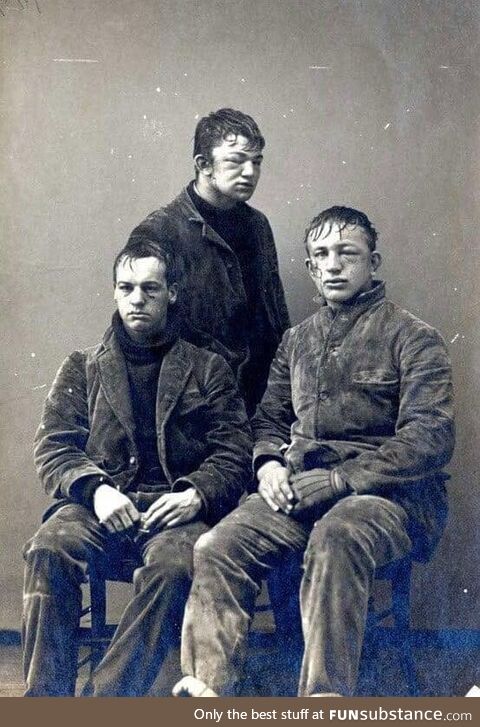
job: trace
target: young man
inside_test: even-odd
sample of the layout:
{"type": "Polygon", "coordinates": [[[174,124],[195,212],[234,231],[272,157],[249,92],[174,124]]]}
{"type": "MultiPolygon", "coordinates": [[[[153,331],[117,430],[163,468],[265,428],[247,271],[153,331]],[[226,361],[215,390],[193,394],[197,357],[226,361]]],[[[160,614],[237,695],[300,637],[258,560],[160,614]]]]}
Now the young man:
{"type": "Polygon", "coordinates": [[[148,216],[132,233],[131,240],[146,235],[154,241],[159,226],[166,217],[175,231],[175,247],[184,269],[179,294],[179,305],[182,310],[186,337],[223,355],[235,371],[249,413],[253,413],[264,391],[270,364],[282,335],[289,323],[282,285],[279,277],[277,256],[271,229],[267,219],[263,214],[246,204],[253,194],[259,180],[265,142],[255,121],[249,115],[225,107],[199,120],[195,133],[194,148],[195,178],[172,203],[148,216]]]}
{"type": "Polygon", "coordinates": [[[251,435],[244,406],[231,370],[220,356],[184,342],[176,333],[173,312],[177,294],[176,263],[170,247],[170,229],[159,226],[155,243],[139,238],[117,256],[114,266],[114,297],[118,309],[100,345],[70,355],[60,369],[47,399],[35,444],[36,465],[46,490],[56,501],[45,515],[43,524],[24,549],[26,563],[23,632],[26,696],[74,695],[77,663],[77,630],[81,608],[81,586],[88,568],[113,575],[125,561],[134,560],[134,595],[125,610],[111,644],[83,693],[96,696],[135,696],[147,694],[172,643],[178,642],[184,607],[192,579],[192,547],[197,538],[236,505],[250,472],[251,435]]]}
{"type": "Polygon", "coordinates": [[[435,330],[385,298],[385,285],[373,277],[382,262],[376,248],[377,233],[364,213],[346,207],[332,207],[314,218],[306,232],[307,268],[324,303],[318,312],[286,333],[272,364],[266,392],[254,418],[254,465],[258,480],[258,491],[196,543],[194,561],[195,576],[185,614],[182,641],[182,670],[186,677],[174,688],[177,695],[232,694],[241,678],[248,625],[260,583],[272,568],[285,566],[288,556],[303,554],[303,574],[300,597],[305,646],[298,695],[351,695],[355,689],[370,592],[376,568],[410,553],[420,559],[427,558],[442,532],[446,511],[443,467],[450,461],[454,443],[450,362],[443,340],[435,330]]]}

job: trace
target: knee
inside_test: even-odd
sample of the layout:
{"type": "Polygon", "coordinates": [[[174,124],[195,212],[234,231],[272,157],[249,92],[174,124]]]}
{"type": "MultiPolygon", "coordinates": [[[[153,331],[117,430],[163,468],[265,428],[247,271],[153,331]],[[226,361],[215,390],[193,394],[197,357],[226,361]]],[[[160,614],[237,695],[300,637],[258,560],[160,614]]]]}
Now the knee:
{"type": "Polygon", "coordinates": [[[144,566],[137,569],[134,573],[133,580],[135,587],[143,589],[147,583],[151,584],[166,585],[173,588],[177,588],[182,585],[191,583],[193,568],[192,558],[186,559],[182,553],[170,553],[162,559],[147,558],[144,566]]]}
{"type": "Polygon", "coordinates": [[[362,535],[356,524],[347,520],[335,517],[326,517],[314,523],[315,525],[311,533],[305,554],[304,561],[306,564],[313,560],[320,560],[324,562],[333,558],[338,562],[341,562],[342,558],[346,556],[350,557],[362,550],[362,535]]]}
{"type": "Polygon", "coordinates": [[[223,528],[217,527],[202,535],[197,541],[194,547],[194,566],[195,572],[202,571],[208,571],[214,568],[216,563],[225,560],[235,560],[232,545],[232,540],[229,536],[227,531],[224,532],[223,528]]]}

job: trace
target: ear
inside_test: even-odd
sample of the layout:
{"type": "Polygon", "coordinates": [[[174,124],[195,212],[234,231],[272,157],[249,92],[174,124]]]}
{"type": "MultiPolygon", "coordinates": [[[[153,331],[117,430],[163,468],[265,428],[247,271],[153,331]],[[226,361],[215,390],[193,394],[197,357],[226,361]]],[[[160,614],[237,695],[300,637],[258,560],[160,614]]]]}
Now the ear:
{"type": "Polygon", "coordinates": [[[371,254],[371,259],[372,269],[374,272],[381,266],[382,260],[381,254],[377,251],[373,251],[371,254]]]}
{"type": "Polygon", "coordinates": [[[305,258],[305,264],[309,273],[310,276],[314,281],[319,279],[320,276],[318,270],[313,267],[312,261],[310,257],[305,258]]]}
{"type": "Polygon", "coordinates": [[[169,286],[168,291],[169,304],[173,304],[176,302],[178,294],[178,283],[174,283],[169,286]]]}
{"type": "Polygon", "coordinates": [[[194,161],[195,167],[198,172],[207,176],[211,176],[213,170],[211,162],[202,154],[199,154],[194,157],[194,161]]]}

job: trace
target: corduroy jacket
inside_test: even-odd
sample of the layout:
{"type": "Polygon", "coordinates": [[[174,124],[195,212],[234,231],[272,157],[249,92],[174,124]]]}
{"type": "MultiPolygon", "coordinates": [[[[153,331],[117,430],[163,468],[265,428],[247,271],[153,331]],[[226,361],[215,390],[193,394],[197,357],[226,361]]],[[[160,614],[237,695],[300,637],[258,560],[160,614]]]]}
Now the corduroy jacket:
{"type": "MultiPolygon", "coordinates": [[[[74,501],[91,506],[92,486],[104,482],[127,494],[134,487],[139,464],[126,363],[113,329],[109,327],[100,345],[70,354],[61,366],[45,403],[41,421],[35,437],[35,463],[46,492],[58,501],[50,511],[66,502],[74,501]]],[[[251,456],[251,432],[243,401],[238,392],[234,376],[222,357],[178,339],[163,358],[158,381],[156,412],[159,460],[172,491],[194,487],[201,497],[205,522],[213,524],[234,508],[250,476],[251,456]]]]}
{"type": "MultiPolygon", "coordinates": [[[[240,266],[237,258],[230,246],[204,221],[185,188],[169,205],[151,213],[141,224],[132,231],[131,237],[146,236],[154,240],[156,230],[166,218],[175,233],[174,243],[177,255],[182,267],[178,305],[184,319],[191,328],[213,338],[210,348],[224,356],[237,375],[241,390],[248,396],[249,391],[256,392],[266,381],[272,356],[289,324],[289,318],[282,285],[279,275],[277,255],[271,228],[265,215],[248,205],[244,205],[249,211],[249,231],[254,259],[252,266],[257,276],[261,299],[259,303],[263,308],[269,322],[268,341],[264,341],[265,349],[272,352],[253,375],[259,377],[259,382],[242,380],[242,370],[249,358],[248,337],[244,321],[247,304],[240,266]]],[[[255,326],[255,321],[247,321],[251,328],[255,326]]]]}
{"type": "Polygon", "coordinates": [[[412,535],[420,549],[428,554],[443,529],[446,512],[445,476],[441,469],[450,461],[454,445],[454,426],[450,362],[444,341],[436,330],[385,298],[384,284],[378,281],[372,289],[334,312],[326,304],[315,314],[285,333],[271,369],[267,389],[253,421],[255,443],[253,460],[259,463],[270,457],[285,461],[294,473],[313,466],[334,468],[356,494],[378,494],[398,501],[410,514],[412,535]]]}

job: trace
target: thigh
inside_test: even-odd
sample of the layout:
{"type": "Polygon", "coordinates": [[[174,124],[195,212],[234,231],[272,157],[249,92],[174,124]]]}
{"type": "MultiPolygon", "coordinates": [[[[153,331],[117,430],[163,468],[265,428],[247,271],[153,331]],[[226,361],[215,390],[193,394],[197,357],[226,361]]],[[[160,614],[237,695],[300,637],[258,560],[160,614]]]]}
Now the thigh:
{"type": "Polygon", "coordinates": [[[177,564],[182,567],[191,575],[193,571],[193,549],[198,538],[209,530],[209,526],[200,520],[161,531],[145,540],[141,546],[142,558],[146,566],[162,563],[177,564]]]}
{"type": "Polygon", "coordinates": [[[110,535],[104,526],[99,523],[95,515],[84,506],[72,502],[63,506],[44,522],[34,536],[26,543],[23,557],[27,558],[34,553],[40,551],[48,551],[59,555],[72,564],[95,563],[95,567],[109,569],[111,558],[121,557],[122,548],[115,536],[110,535]]]}
{"type": "Polygon", "coordinates": [[[407,555],[413,547],[408,532],[408,516],[405,510],[397,503],[382,497],[373,495],[351,495],[335,504],[321,519],[316,522],[310,537],[309,550],[317,542],[327,543],[332,548],[337,549],[360,545],[369,552],[377,567],[407,555]]]}
{"type": "Polygon", "coordinates": [[[257,492],[250,496],[237,508],[216,525],[208,536],[210,550],[226,554],[238,562],[251,562],[261,566],[274,567],[287,556],[304,551],[311,527],[296,521],[283,513],[273,511],[265,502],[257,492]]]}

